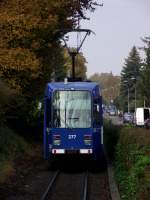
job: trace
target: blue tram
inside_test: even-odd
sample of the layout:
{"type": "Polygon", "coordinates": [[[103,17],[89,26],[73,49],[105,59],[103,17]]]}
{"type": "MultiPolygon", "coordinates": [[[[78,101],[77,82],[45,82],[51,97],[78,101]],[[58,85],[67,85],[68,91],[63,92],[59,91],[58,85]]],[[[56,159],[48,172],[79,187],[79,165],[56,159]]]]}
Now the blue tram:
{"type": "Polygon", "coordinates": [[[49,159],[54,156],[56,157],[60,154],[85,154],[93,156],[93,158],[100,158],[102,152],[103,142],[103,130],[102,107],[102,98],[100,89],[98,83],[88,82],[56,82],[54,83],[48,83],[46,87],[45,93],[44,104],[44,155],[45,159],[49,159]]]}

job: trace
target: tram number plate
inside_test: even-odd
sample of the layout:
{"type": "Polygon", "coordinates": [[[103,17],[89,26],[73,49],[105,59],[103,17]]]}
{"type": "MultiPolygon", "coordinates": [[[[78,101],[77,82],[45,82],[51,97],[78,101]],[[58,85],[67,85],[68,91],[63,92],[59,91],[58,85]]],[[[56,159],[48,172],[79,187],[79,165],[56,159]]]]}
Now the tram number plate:
{"type": "Polygon", "coordinates": [[[68,135],[68,139],[71,140],[72,140],[76,139],[76,135],[74,134],[70,134],[72,135],[68,135]]]}

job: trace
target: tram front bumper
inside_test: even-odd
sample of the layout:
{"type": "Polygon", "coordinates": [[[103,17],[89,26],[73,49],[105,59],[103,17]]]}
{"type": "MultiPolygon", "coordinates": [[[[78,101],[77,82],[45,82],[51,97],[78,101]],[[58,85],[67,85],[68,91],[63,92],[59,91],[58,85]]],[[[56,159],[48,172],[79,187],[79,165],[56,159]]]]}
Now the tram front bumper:
{"type": "Polygon", "coordinates": [[[85,149],[73,150],[59,149],[52,149],[52,154],[92,154],[93,152],[93,150],[91,149],[85,149]]]}

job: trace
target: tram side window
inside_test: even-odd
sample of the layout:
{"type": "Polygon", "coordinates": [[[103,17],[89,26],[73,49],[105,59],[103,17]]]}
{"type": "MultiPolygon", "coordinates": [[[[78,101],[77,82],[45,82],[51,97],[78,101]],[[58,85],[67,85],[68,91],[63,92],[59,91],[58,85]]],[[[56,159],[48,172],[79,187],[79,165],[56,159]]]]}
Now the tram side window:
{"type": "Polygon", "coordinates": [[[94,118],[94,125],[97,125],[95,126],[100,125],[100,110],[99,99],[95,99],[94,102],[93,116],[94,118]]]}
{"type": "Polygon", "coordinates": [[[48,128],[51,127],[51,102],[48,98],[48,100],[46,100],[46,125],[48,128]]]}

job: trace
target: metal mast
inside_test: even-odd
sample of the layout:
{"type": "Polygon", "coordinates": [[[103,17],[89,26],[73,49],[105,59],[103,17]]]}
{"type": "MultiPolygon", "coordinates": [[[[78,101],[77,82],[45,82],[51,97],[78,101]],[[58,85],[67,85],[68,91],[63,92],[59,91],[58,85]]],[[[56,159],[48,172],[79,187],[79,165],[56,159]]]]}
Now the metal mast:
{"type": "Polygon", "coordinates": [[[87,36],[91,34],[92,33],[90,32],[95,33],[88,29],[82,29],[79,28],[75,29],[65,29],[61,31],[65,34],[71,32],[77,32],[79,33],[84,32],[85,34],[85,35],[82,40],[79,46],[76,47],[78,48],[71,50],[73,49],[71,49],[68,47],[66,39],[63,37],[62,40],[64,41],[66,49],[68,50],[68,52],[72,59],[72,78],[74,81],[76,77],[75,76],[75,59],[77,54],[79,54],[79,52],[87,36]]]}

